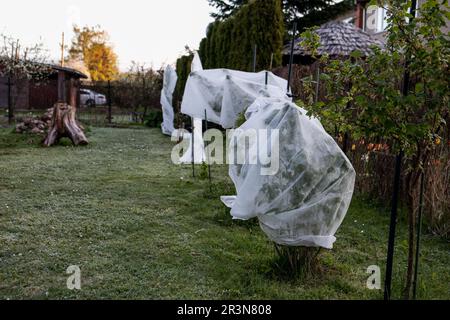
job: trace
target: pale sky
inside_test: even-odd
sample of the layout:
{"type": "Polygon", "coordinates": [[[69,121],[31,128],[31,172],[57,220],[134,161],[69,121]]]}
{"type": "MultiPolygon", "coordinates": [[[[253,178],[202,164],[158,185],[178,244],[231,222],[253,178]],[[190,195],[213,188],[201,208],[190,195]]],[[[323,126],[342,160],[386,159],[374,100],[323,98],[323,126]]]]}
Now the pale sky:
{"type": "Polygon", "coordinates": [[[76,0],[15,0],[11,1],[2,1],[0,12],[0,32],[18,39],[23,43],[30,45],[42,41],[49,52],[52,59],[59,60],[60,52],[59,45],[63,31],[66,35],[66,43],[70,43],[73,35],[72,31],[72,25],[90,26],[99,25],[109,33],[111,42],[119,58],[120,70],[125,71],[133,60],[158,68],[162,65],[174,63],[177,58],[184,50],[185,44],[197,50],[200,40],[205,36],[207,25],[213,20],[209,15],[212,9],[206,0],[76,0]]]}

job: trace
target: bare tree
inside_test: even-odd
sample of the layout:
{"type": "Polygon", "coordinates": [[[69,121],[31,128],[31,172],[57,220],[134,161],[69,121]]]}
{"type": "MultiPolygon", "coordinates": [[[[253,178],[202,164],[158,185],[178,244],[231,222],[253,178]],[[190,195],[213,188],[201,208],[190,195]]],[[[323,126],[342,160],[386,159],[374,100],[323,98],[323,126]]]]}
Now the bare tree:
{"type": "Polygon", "coordinates": [[[32,46],[22,46],[19,39],[15,39],[2,33],[0,36],[0,76],[7,77],[8,81],[8,116],[10,124],[14,117],[14,112],[18,99],[26,87],[29,80],[34,79],[38,81],[43,81],[51,70],[47,62],[48,60],[47,52],[41,42],[32,46]],[[12,90],[13,86],[15,90],[12,90]]]}

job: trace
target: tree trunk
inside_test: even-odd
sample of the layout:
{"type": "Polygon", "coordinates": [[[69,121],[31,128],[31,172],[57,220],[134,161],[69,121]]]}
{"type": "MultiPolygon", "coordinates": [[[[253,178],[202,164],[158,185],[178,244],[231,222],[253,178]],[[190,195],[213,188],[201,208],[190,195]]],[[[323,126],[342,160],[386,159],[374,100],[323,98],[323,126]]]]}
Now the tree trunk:
{"type": "Polygon", "coordinates": [[[76,108],[69,105],[65,103],[56,103],[53,112],[52,123],[49,129],[48,135],[44,142],[44,146],[49,147],[59,142],[60,138],[66,137],[70,139],[74,145],[87,145],[88,143],[87,139],[83,131],[77,123],[75,118],[76,108]]]}
{"type": "MultiPolygon", "coordinates": [[[[405,284],[405,287],[403,291],[403,297],[406,301],[410,299],[411,289],[413,277],[414,267],[415,245],[415,227],[416,205],[416,195],[409,195],[409,204],[410,202],[408,213],[408,245],[407,268],[405,284]]],[[[415,190],[410,190],[411,194],[415,190]]]]}
{"type": "Polygon", "coordinates": [[[411,296],[411,288],[413,283],[415,251],[416,247],[416,218],[420,205],[420,179],[422,172],[421,168],[427,161],[429,154],[429,150],[425,147],[419,144],[418,147],[418,152],[412,161],[412,168],[407,177],[406,183],[408,188],[407,192],[408,216],[408,246],[407,269],[405,282],[405,286],[403,292],[403,297],[405,300],[409,300],[411,296]]]}

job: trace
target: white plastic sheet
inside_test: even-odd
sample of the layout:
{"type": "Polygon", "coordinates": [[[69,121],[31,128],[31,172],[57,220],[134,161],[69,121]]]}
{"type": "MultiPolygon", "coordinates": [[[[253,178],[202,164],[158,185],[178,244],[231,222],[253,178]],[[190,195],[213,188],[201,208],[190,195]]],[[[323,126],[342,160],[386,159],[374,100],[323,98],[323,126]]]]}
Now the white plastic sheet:
{"type": "MultiPolygon", "coordinates": [[[[230,175],[236,187],[237,197],[222,197],[222,201],[231,208],[233,218],[246,220],[257,217],[263,230],[271,240],[281,245],[331,248],[336,240],[335,235],[345,216],[351,201],[354,188],[355,172],[350,162],[331,136],[327,134],[318,120],[307,116],[305,111],[287,100],[262,98],[254,102],[246,112],[247,122],[238,129],[277,129],[279,134],[279,170],[275,175],[267,176],[261,175],[261,165],[253,165],[247,164],[230,166],[230,175]]],[[[231,141],[230,149],[242,138],[237,131],[231,141]]]]}
{"type": "Polygon", "coordinates": [[[161,126],[163,134],[171,136],[173,131],[175,130],[174,125],[174,112],[172,104],[173,102],[173,93],[175,89],[177,81],[177,75],[174,69],[168,64],[164,72],[163,87],[161,97],[161,102],[163,113],[163,122],[161,126]]]}
{"type": "MultiPolygon", "coordinates": [[[[195,118],[204,118],[206,113],[209,121],[219,124],[225,128],[235,128],[238,117],[244,110],[247,121],[239,128],[245,131],[236,131],[231,141],[230,149],[234,148],[236,141],[244,141],[247,129],[257,130],[264,129],[279,139],[278,154],[270,154],[271,160],[278,159],[279,163],[278,170],[271,175],[261,174],[266,165],[246,163],[230,165],[230,174],[237,191],[237,196],[223,196],[222,201],[231,208],[231,214],[236,219],[246,219],[258,218],[262,229],[270,239],[281,245],[332,248],[336,240],[335,235],[346,214],[352,198],[355,179],[355,172],[351,164],[332,137],[328,135],[318,120],[307,116],[306,111],[293,104],[286,94],[287,81],[268,72],[250,73],[221,69],[192,72],[187,83],[182,105],[182,112],[195,118]]],[[[240,144],[239,148],[254,148],[251,144],[240,144]]]]}
{"type": "Polygon", "coordinates": [[[202,71],[203,69],[202,63],[198,52],[195,52],[193,60],[191,64],[191,72],[202,71]]]}
{"type": "MultiPolygon", "coordinates": [[[[192,133],[187,137],[189,140],[189,148],[180,160],[181,163],[186,164],[194,163],[197,164],[203,164],[206,160],[204,149],[203,130],[203,124],[202,120],[205,116],[193,118],[193,126],[192,133]],[[194,139],[191,138],[194,137],[194,139]]],[[[191,72],[202,71],[203,69],[201,61],[198,52],[195,52],[193,60],[191,66],[191,72]]]]}
{"type": "Polygon", "coordinates": [[[181,157],[180,162],[182,164],[190,164],[193,162],[196,164],[201,164],[206,162],[206,158],[204,150],[204,142],[202,132],[202,119],[194,119],[194,126],[193,130],[194,134],[190,133],[186,135],[184,135],[184,139],[189,139],[189,147],[183,156],[181,157]],[[194,136],[194,140],[192,140],[192,136],[194,136]],[[194,154],[194,161],[192,160],[194,154]]]}
{"type": "Polygon", "coordinates": [[[239,115],[245,110],[259,97],[277,97],[287,99],[286,93],[287,85],[287,81],[269,72],[252,73],[222,69],[215,69],[192,72],[187,82],[182,104],[181,108],[181,112],[196,118],[205,119],[205,109],[209,121],[219,124],[225,128],[234,128],[239,115]],[[266,86],[266,74],[268,83],[266,86]]]}

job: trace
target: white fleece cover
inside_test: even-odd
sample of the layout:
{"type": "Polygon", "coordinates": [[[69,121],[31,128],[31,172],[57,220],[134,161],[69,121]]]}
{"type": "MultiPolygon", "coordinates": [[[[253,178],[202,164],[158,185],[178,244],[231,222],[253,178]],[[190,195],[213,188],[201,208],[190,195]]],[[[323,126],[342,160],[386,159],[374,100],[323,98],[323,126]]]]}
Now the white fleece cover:
{"type": "Polygon", "coordinates": [[[209,121],[220,125],[224,128],[234,128],[239,115],[244,111],[259,97],[277,97],[289,99],[286,95],[287,81],[267,71],[263,71],[258,73],[252,73],[223,69],[212,69],[192,72],[188,78],[181,108],[181,112],[192,117],[205,119],[205,109],[209,121]],[[268,84],[265,83],[267,73],[268,84]]]}
{"type": "MultiPolygon", "coordinates": [[[[332,248],[336,240],[335,235],[347,212],[352,198],[356,174],[350,162],[332,137],[328,135],[317,119],[308,117],[306,111],[286,100],[261,98],[255,101],[246,112],[247,121],[238,129],[279,129],[279,169],[276,174],[267,176],[261,175],[261,164],[231,165],[229,173],[235,185],[237,192],[237,197],[222,197],[222,201],[231,208],[233,218],[247,220],[257,217],[263,230],[270,239],[281,245],[332,248]]],[[[230,143],[230,149],[234,148],[237,141],[245,139],[242,132],[236,132],[230,143]]]]}
{"type": "MultiPolygon", "coordinates": [[[[231,208],[231,214],[236,219],[246,219],[258,218],[262,229],[270,239],[281,245],[332,248],[336,240],[335,235],[346,214],[352,198],[355,180],[355,172],[350,162],[332,137],[327,134],[319,120],[307,116],[306,111],[293,104],[286,94],[287,82],[269,72],[251,73],[221,69],[192,72],[187,83],[182,105],[182,113],[201,119],[205,118],[205,109],[209,121],[219,124],[225,128],[235,128],[239,115],[245,112],[246,121],[239,129],[245,130],[235,132],[229,147],[233,149],[238,141],[246,140],[245,129],[268,129],[271,134],[277,134],[279,138],[279,170],[273,175],[262,175],[263,164],[230,164],[230,176],[236,186],[237,196],[222,196],[222,201],[231,208]],[[267,76],[268,84],[264,84],[267,76]]],[[[239,143],[240,148],[252,148],[254,141],[246,144],[239,143]]]]}
{"type": "Polygon", "coordinates": [[[161,95],[161,104],[163,112],[163,122],[161,126],[163,134],[171,136],[173,131],[175,130],[174,125],[174,112],[172,102],[173,104],[173,95],[176,85],[178,78],[176,73],[172,66],[168,65],[165,69],[163,83],[163,87],[161,95]]]}

